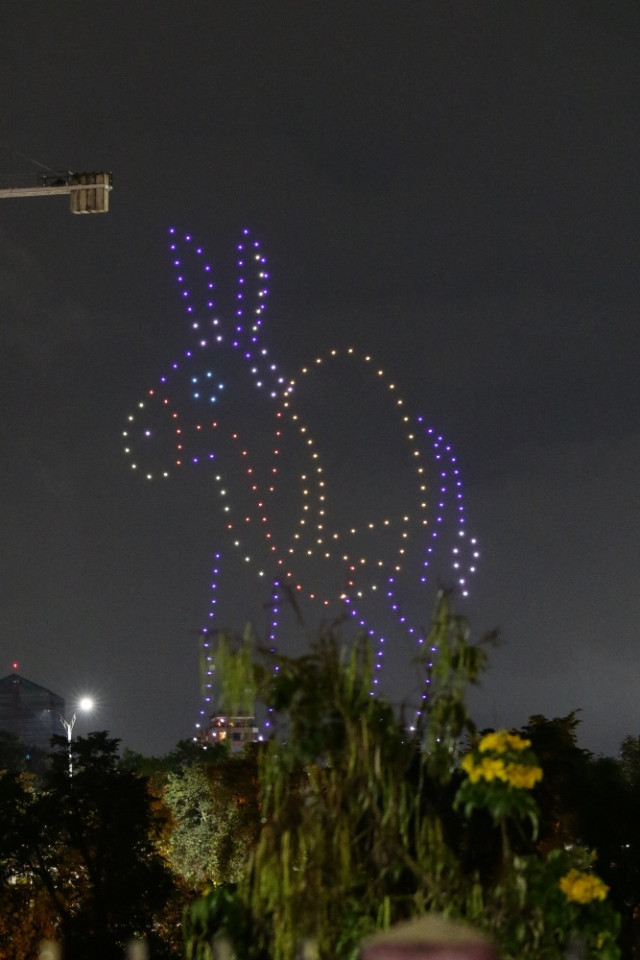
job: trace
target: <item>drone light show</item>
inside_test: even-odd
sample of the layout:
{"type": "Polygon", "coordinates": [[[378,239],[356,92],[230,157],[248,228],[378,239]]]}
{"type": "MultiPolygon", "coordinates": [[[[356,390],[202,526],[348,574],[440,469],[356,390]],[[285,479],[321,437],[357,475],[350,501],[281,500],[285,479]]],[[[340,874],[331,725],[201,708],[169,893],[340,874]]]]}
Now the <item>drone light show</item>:
{"type": "MultiPolygon", "coordinates": [[[[212,713],[216,632],[230,627],[221,608],[228,593],[246,598],[247,619],[253,620],[271,650],[288,652],[291,634],[300,633],[299,624],[340,623],[368,633],[376,657],[371,694],[383,692],[387,673],[409,679],[417,654],[424,650],[435,587],[450,586],[466,598],[479,555],[477,541],[468,533],[461,474],[452,446],[426,419],[409,411],[396,381],[372,357],[351,346],[331,346],[292,374],[283,372],[264,336],[269,274],[261,244],[245,229],[237,245],[235,290],[226,294],[232,306],[219,310],[214,268],[192,236],[169,230],[169,250],[188,338],[182,356],[170,363],[130,415],[124,435],[126,455],[131,469],[149,483],[185,483],[189,471],[205,471],[211,482],[211,495],[219,530],[212,556],[209,609],[201,632],[206,672],[202,717],[212,713]]],[[[419,680],[422,699],[428,697],[424,674],[419,680]]]]}

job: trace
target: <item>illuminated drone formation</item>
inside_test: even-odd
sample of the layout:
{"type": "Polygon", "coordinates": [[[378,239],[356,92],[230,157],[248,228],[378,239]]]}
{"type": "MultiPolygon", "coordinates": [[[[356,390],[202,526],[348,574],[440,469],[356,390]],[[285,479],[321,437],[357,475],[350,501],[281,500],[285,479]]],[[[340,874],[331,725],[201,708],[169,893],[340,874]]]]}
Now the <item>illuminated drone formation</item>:
{"type": "MultiPolygon", "coordinates": [[[[231,318],[222,319],[214,303],[212,267],[190,235],[179,236],[172,228],[169,246],[180,297],[190,325],[191,341],[181,360],[175,361],[129,417],[125,449],[131,468],[151,481],[173,478],[193,467],[209,466],[227,536],[225,568],[232,567],[237,590],[244,575],[252,594],[269,613],[269,645],[275,650],[287,614],[315,609],[323,620],[347,618],[369,633],[376,653],[372,694],[381,682],[390,646],[408,638],[416,651],[425,644],[426,631],[407,610],[425,611],[424,587],[436,577],[454,584],[464,597],[478,557],[476,541],[467,534],[460,471],[449,443],[420,417],[409,414],[396,386],[368,355],[361,355],[353,348],[331,349],[302,368],[296,379],[284,375],[262,340],[268,275],[260,244],[245,230],[237,247],[237,284],[231,318]],[[353,433],[341,452],[347,421],[354,410],[360,413],[367,437],[353,433]],[[385,453],[364,469],[363,454],[379,440],[385,453]],[[348,404],[347,395],[360,379],[355,403],[348,404]]],[[[207,677],[202,716],[210,712],[213,681],[213,650],[222,555],[215,553],[208,625],[202,632],[207,677]]]]}

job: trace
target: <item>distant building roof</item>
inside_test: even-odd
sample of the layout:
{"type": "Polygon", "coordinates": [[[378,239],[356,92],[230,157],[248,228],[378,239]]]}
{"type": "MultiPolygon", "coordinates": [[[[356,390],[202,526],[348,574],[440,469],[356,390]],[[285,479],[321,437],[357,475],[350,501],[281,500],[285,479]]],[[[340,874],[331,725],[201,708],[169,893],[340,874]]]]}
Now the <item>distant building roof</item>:
{"type": "Polygon", "coordinates": [[[20,688],[31,695],[42,695],[50,697],[62,702],[64,705],[64,699],[46,688],[14,672],[0,679],[0,698],[4,694],[15,689],[15,685],[18,684],[20,688]]]}

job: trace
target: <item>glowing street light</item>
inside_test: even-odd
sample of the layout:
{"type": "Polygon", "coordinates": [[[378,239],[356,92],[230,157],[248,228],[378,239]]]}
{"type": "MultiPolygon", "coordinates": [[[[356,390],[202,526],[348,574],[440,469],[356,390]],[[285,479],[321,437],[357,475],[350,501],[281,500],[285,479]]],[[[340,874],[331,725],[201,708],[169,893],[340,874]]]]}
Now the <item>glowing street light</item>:
{"type": "MultiPolygon", "coordinates": [[[[72,764],[72,755],[71,751],[72,733],[77,717],[77,709],[70,720],[66,720],[61,714],[57,715],[66,733],[67,738],[68,760],[68,764],[69,776],[71,777],[73,773],[72,764]]],[[[84,712],[89,712],[93,709],[94,703],[91,697],[82,697],[78,703],[78,709],[84,712]]]]}

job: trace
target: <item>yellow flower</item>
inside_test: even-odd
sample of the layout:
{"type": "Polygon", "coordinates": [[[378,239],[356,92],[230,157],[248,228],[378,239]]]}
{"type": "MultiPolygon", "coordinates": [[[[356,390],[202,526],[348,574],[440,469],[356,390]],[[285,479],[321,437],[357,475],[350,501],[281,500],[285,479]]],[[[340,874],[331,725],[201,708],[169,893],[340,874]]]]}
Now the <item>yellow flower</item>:
{"type": "Polygon", "coordinates": [[[483,758],[480,763],[476,764],[471,754],[467,754],[460,763],[462,767],[468,775],[471,782],[476,783],[481,779],[491,781],[498,779],[503,781],[507,781],[507,776],[505,766],[503,761],[499,759],[483,758]]]}
{"type": "Polygon", "coordinates": [[[467,753],[462,759],[460,764],[462,769],[468,774],[470,774],[475,765],[472,753],[467,753]]]}
{"type": "Polygon", "coordinates": [[[543,772],[541,768],[537,766],[530,766],[522,764],[507,764],[506,769],[506,776],[509,783],[512,787],[519,789],[531,789],[543,778],[543,772]]]}
{"type": "Polygon", "coordinates": [[[486,734],[480,742],[479,747],[480,752],[494,751],[492,752],[502,753],[510,749],[518,751],[523,751],[531,746],[531,741],[520,737],[515,734],[511,734],[507,729],[486,734]]]}
{"type": "Polygon", "coordinates": [[[600,878],[592,874],[573,869],[559,880],[560,888],[569,901],[585,904],[595,900],[604,900],[607,895],[609,888],[600,878]]]}
{"type": "Polygon", "coordinates": [[[543,778],[543,772],[540,766],[505,762],[501,757],[492,758],[484,755],[477,763],[472,752],[468,753],[461,759],[461,767],[468,775],[472,784],[482,780],[490,781],[499,780],[516,789],[531,789],[543,778]]]}

